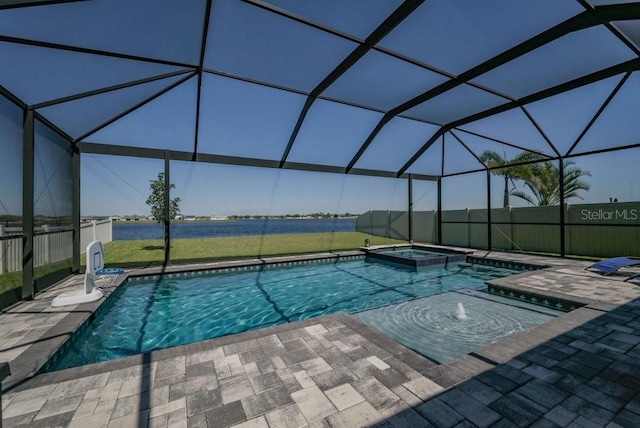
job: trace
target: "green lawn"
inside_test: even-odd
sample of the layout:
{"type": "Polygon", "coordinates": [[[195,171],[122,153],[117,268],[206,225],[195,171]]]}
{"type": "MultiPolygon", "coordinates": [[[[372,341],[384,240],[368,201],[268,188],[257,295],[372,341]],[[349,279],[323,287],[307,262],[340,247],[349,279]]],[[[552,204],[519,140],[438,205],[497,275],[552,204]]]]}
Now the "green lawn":
{"type": "MultiPolygon", "coordinates": [[[[22,275],[22,271],[18,271],[0,275],[0,310],[13,304],[21,300],[22,275]]],[[[72,260],[66,260],[61,262],[41,266],[34,268],[34,280],[64,269],[69,269],[72,260]]]]}
{"type": "MultiPolygon", "coordinates": [[[[365,239],[369,239],[372,245],[379,245],[406,242],[393,239],[374,236],[358,232],[338,232],[332,233],[294,234],[190,239],[172,239],[171,254],[171,264],[176,264],[192,262],[282,255],[356,249],[364,245],[365,239]]],[[[105,245],[105,257],[107,266],[118,266],[122,267],[156,265],[162,264],[164,255],[162,240],[137,240],[135,241],[113,241],[105,245]]]]}

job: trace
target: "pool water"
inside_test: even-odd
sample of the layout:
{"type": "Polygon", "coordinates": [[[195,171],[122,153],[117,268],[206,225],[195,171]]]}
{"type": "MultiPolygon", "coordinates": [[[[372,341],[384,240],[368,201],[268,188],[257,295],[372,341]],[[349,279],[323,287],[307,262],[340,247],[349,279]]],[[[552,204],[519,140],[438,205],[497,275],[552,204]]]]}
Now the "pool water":
{"type": "Polygon", "coordinates": [[[443,253],[417,249],[411,248],[399,249],[394,249],[381,251],[379,252],[383,254],[394,255],[400,257],[412,259],[420,259],[424,258],[428,256],[442,256],[443,253]]]}
{"type": "Polygon", "coordinates": [[[563,313],[558,311],[472,290],[464,289],[399,303],[354,314],[355,317],[391,338],[438,363],[444,363],[495,342],[500,339],[544,323],[563,313]]]}
{"type": "Polygon", "coordinates": [[[423,248],[409,247],[393,247],[395,248],[377,249],[367,252],[367,261],[399,265],[407,269],[417,270],[428,269],[434,265],[447,265],[450,263],[462,262],[466,260],[465,254],[458,252],[451,252],[431,251],[423,248]]]}
{"type": "Polygon", "coordinates": [[[109,301],[110,309],[100,313],[86,329],[74,337],[63,353],[57,355],[45,366],[44,371],[52,371],[104,361],[266,327],[320,316],[341,311],[351,313],[462,288],[483,289],[487,280],[512,274],[517,271],[460,264],[439,265],[417,272],[362,260],[352,260],[339,262],[231,273],[218,273],[187,277],[163,277],[153,280],[139,280],[126,283],[109,301]]]}

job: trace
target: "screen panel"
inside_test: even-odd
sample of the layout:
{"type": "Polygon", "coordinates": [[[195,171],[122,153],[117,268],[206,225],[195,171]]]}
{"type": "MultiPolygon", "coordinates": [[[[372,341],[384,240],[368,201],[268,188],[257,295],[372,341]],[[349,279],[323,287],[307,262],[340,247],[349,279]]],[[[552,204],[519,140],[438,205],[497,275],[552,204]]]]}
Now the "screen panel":
{"type": "Polygon", "coordinates": [[[619,75],[567,92],[526,105],[526,108],[560,152],[564,155],[576,140],[623,77],[619,75]]]}
{"type": "Polygon", "coordinates": [[[39,121],[36,121],[35,130],[34,169],[34,209],[35,223],[37,227],[43,224],[54,226],[68,227],[72,225],[72,191],[71,162],[72,148],[71,143],[52,130],[47,127],[39,121]]]}
{"type": "Polygon", "coordinates": [[[487,177],[485,171],[448,177],[443,177],[441,186],[442,196],[442,245],[449,245],[476,248],[488,248],[487,177]]]}
{"type": "Polygon", "coordinates": [[[534,151],[550,155],[555,155],[554,151],[541,134],[520,108],[515,108],[496,115],[460,126],[461,129],[471,131],[492,138],[519,146],[534,151]]]}
{"type": "Polygon", "coordinates": [[[442,150],[443,144],[443,138],[439,137],[407,170],[408,173],[423,174],[427,175],[440,176],[443,174],[442,167],[442,162],[443,154],[442,150]]]}
{"type": "Polygon", "coordinates": [[[578,2],[550,0],[531,2],[524,0],[499,0],[490,2],[434,0],[430,0],[425,2],[408,18],[381,41],[380,45],[451,73],[459,74],[534,36],[584,10],[578,2]]]}
{"type": "Polygon", "coordinates": [[[401,0],[354,0],[346,2],[342,0],[325,0],[321,2],[292,0],[267,0],[267,2],[297,15],[357,37],[363,39],[370,35],[402,2],[401,0]]]}
{"type": "Polygon", "coordinates": [[[0,145],[2,152],[0,159],[0,170],[4,176],[0,190],[0,310],[16,302],[21,299],[23,256],[22,258],[23,207],[23,110],[0,95],[0,145]]]}
{"type": "Polygon", "coordinates": [[[406,113],[407,116],[413,117],[425,120],[433,123],[444,124],[458,120],[482,111],[508,102],[508,100],[488,92],[476,88],[466,84],[462,84],[448,91],[410,109],[406,113]]]}
{"type": "Polygon", "coordinates": [[[346,166],[350,161],[381,119],[383,114],[324,100],[316,100],[309,111],[288,157],[288,161],[328,165],[346,166]]]}
{"type": "Polygon", "coordinates": [[[22,221],[23,167],[23,110],[0,95],[0,139],[2,150],[0,158],[0,169],[3,175],[3,181],[0,187],[0,215],[2,219],[1,224],[8,226],[8,222],[15,223],[15,227],[21,228],[22,221]]]}
{"type": "Polygon", "coordinates": [[[280,160],[285,150],[294,127],[306,100],[304,96],[284,91],[209,74],[203,75],[199,130],[199,152],[265,159],[280,160]]]}
{"type": "Polygon", "coordinates": [[[387,111],[401,104],[447,80],[444,76],[376,51],[372,50],[351,67],[326,90],[323,95],[353,103],[387,111]]]}
{"type": "Polygon", "coordinates": [[[457,135],[456,136],[479,157],[482,158],[487,156],[494,157],[498,156],[508,161],[513,159],[517,156],[522,154],[523,150],[516,148],[494,141],[456,129],[450,133],[457,135]]]}
{"type": "Polygon", "coordinates": [[[39,109],[38,112],[72,137],[77,138],[97,127],[130,108],[167,88],[185,76],[181,75],[100,94],[39,109]]]}
{"type": "MultiPolygon", "coordinates": [[[[152,182],[160,178],[159,174],[164,173],[164,164],[163,160],[88,154],[81,154],[81,245],[82,251],[93,240],[92,229],[92,220],[96,225],[96,237],[104,243],[105,257],[105,266],[118,267],[158,265],[164,261],[164,226],[153,218],[151,208],[146,202],[152,193],[151,186],[152,182]]],[[[173,189],[170,197],[175,198],[173,189]]],[[[174,179],[170,177],[173,184],[174,179]]]]}
{"type": "Polygon", "coordinates": [[[636,148],[570,158],[576,167],[590,172],[591,176],[582,178],[590,184],[589,190],[582,192],[583,199],[573,199],[568,208],[566,219],[568,225],[565,229],[567,254],[574,255],[586,255],[602,257],[616,257],[622,254],[636,257],[640,256],[640,189],[640,177],[637,172],[637,160],[640,155],[640,149],[636,148]]]}
{"type": "Polygon", "coordinates": [[[408,119],[396,117],[384,126],[358,161],[354,167],[359,168],[398,171],[440,127],[428,124],[408,119]]]}
{"type": "Polygon", "coordinates": [[[595,150],[635,144],[640,144],[640,125],[637,114],[640,108],[640,74],[636,71],[625,83],[573,151],[574,154],[595,150]]]}
{"type": "Polygon", "coordinates": [[[445,134],[444,167],[444,174],[451,174],[470,171],[474,170],[483,169],[484,167],[480,161],[465,147],[454,137],[449,132],[445,134]]]}
{"type": "Polygon", "coordinates": [[[436,181],[414,180],[412,185],[413,195],[413,237],[415,242],[430,243],[438,243],[437,219],[438,197],[438,186],[436,181]]]}
{"type": "Polygon", "coordinates": [[[28,104],[35,104],[81,93],[173,72],[182,70],[178,67],[109,57],[47,48],[0,42],[0,57],[7,58],[0,69],[0,81],[2,85],[28,104]]]}
{"type": "Polygon", "coordinates": [[[34,207],[33,254],[35,289],[39,291],[71,273],[73,253],[73,217],[72,144],[39,121],[35,121],[34,155],[34,207]]]}
{"type": "Polygon", "coordinates": [[[506,251],[560,253],[561,238],[560,231],[560,220],[561,208],[559,198],[559,186],[560,178],[558,161],[546,161],[539,163],[491,170],[490,184],[491,188],[491,220],[492,248],[506,251]]]}
{"type": "Polygon", "coordinates": [[[375,223],[375,230],[383,231],[376,236],[372,235],[371,216],[356,219],[354,215],[376,210],[385,211],[384,221],[388,219],[388,212],[407,211],[407,180],[337,174],[187,162],[171,161],[172,181],[176,186],[172,194],[179,197],[182,217],[172,221],[172,260],[176,263],[233,258],[265,256],[350,249],[364,245],[364,240],[368,238],[372,245],[395,242],[392,238],[402,233],[406,234],[406,222],[395,221],[392,227],[375,223]]]}
{"type": "Polygon", "coordinates": [[[625,45],[605,27],[598,26],[568,34],[493,70],[480,76],[472,81],[517,98],[519,98],[623,62],[635,58],[636,54],[625,45]]]}
{"type": "Polygon", "coordinates": [[[312,27],[286,18],[246,3],[227,0],[218,0],[213,3],[204,64],[207,68],[264,82],[305,91],[310,91],[316,86],[345,58],[356,48],[357,44],[312,27]]]}
{"type": "Polygon", "coordinates": [[[189,151],[194,149],[195,133],[195,119],[197,99],[197,78],[192,78],[183,83],[106,127],[87,137],[86,141],[128,146],[189,151]]]}
{"type": "Polygon", "coordinates": [[[190,0],[187,8],[181,0],[111,0],[107,1],[83,1],[5,10],[0,15],[0,24],[3,34],[15,37],[66,45],[186,63],[197,65],[199,58],[203,27],[206,0],[190,0]]]}

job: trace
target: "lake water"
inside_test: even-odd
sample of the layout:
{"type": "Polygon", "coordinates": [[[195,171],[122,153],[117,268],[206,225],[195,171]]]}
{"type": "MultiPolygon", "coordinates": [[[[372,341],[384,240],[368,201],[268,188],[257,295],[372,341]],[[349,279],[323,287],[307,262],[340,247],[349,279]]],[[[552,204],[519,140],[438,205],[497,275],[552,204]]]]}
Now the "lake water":
{"type": "MultiPolygon", "coordinates": [[[[356,218],[339,219],[275,219],[253,220],[203,221],[183,221],[173,223],[171,227],[171,238],[180,238],[225,237],[236,236],[282,234],[299,233],[344,232],[352,232],[356,230],[355,226],[356,218]]],[[[121,240],[164,239],[163,225],[153,222],[113,222],[113,240],[121,240]]]]}

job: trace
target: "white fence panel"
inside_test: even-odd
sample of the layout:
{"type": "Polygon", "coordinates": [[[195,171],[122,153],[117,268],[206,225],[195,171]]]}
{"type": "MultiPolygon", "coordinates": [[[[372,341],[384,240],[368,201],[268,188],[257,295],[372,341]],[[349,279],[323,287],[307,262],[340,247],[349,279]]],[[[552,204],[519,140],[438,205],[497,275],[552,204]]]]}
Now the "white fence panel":
{"type": "MultiPolygon", "coordinates": [[[[46,225],[36,231],[33,244],[34,267],[41,266],[73,258],[73,230],[55,231],[46,225]]],[[[22,271],[23,239],[21,235],[14,238],[0,239],[0,274],[22,271]]],[[[112,221],[110,220],[94,221],[80,225],[80,237],[81,253],[83,253],[87,245],[94,240],[99,240],[105,243],[112,241],[112,221]]],[[[7,230],[6,226],[0,225],[0,237],[6,237],[20,232],[7,230]]]]}
{"type": "MultiPolygon", "coordinates": [[[[22,243],[23,239],[20,237],[10,238],[0,240],[0,274],[17,271],[21,270],[22,262],[22,243]]],[[[5,227],[0,224],[0,237],[5,236],[5,227]]]]}
{"type": "Polygon", "coordinates": [[[112,241],[112,222],[111,218],[106,220],[96,221],[94,220],[88,223],[81,224],[80,231],[80,245],[81,253],[85,252],[87,246],[94,240],[98,240],[105,244],[112,241]]]}

